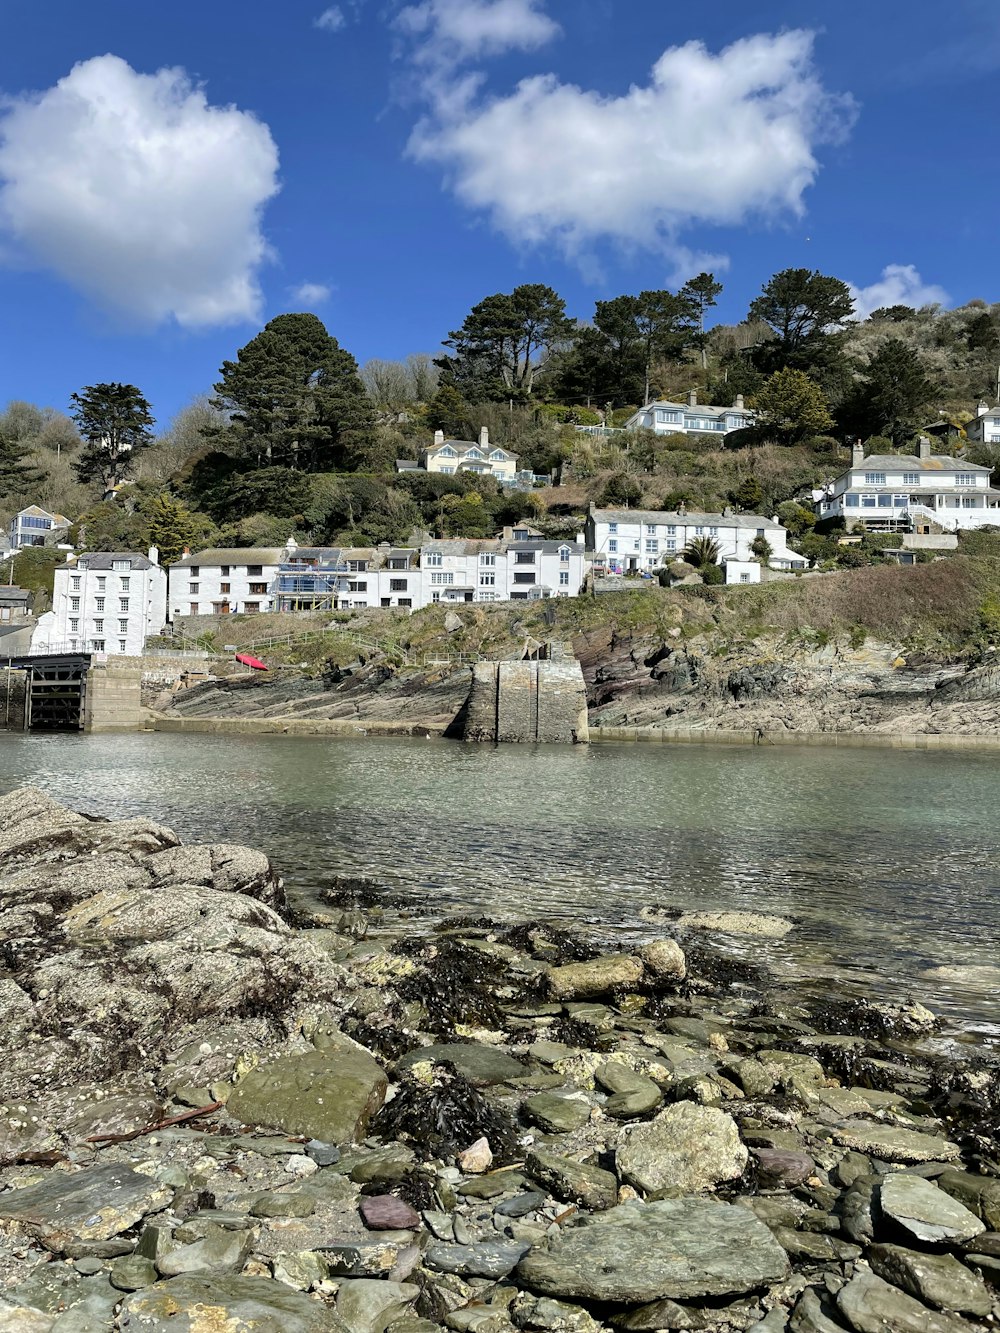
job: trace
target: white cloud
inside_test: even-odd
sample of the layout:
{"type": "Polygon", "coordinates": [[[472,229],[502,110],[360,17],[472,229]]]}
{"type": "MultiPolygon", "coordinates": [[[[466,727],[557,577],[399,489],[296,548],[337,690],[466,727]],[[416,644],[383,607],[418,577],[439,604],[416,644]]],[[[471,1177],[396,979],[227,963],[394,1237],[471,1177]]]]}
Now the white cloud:
{"type": "Polygon", "coordinates": [[[135,72],[124,60],[109,54],[80,63],[50,90],[8,102],[0,120],[0,228],[29,260],[53,271],[102,307],[140,322],[155,324],[172,317],[183,326],[198,327],[258,319],[261,303],[257,272],[270,253],[260,225],[263,206],[277,191],[278,153],[267,126],[237,107],[213,107],[180,69],[163,69],[151,76],[135,72]]]}
{"type": "Polygon", "coordinates": [[[305,282],[291,289],[290,295],[292,299],[306,306],[314,306],[321,305],[329,299],[332,293],[332,288],[325,284],[309,282],[305,282]]]}
{"type": "Polygon", "coordinates": [[[340,6],[334,5],[323,11],[314,22],[315,27],[332,32],[338,31],[346,26],[347,20],[340,6]]]}
{"type": "Polygon", "coordinates": [[[543,12],[544,0],[422,0],[402,9],[394,22],[399,31],[418,40],[414,53],[419,63],[449,65],[487,55],[497,55],[510,50],[534,50],[559,34],[559,26],[543,12]]]}
{"type": "Polygon", "coordinates": [[[950,299],[947,292],[938,285],[925,283],[914,265],[889,264],[883,270],[879,280],[863,288],[849,284],[855,303],[855,319],[865,319],[874,310],[895,305],[903,305],[916,308],[931,304],[946,305],[950,299]]]}
{"type": "Polygon", "coordinates": [[[417,160],[442,164],[451,188],[468,207],[486,212],[499,230],[518,243],[558,242],[571,254],[582,255],[600,239],[676,253],[681,231],[696,224],[737,225],[752,217],[772,219],[804,212],[803,195],[818,173],[816,145],[844,137],[854,117],[852,99],[826,92],[812,63],[813,34],[802,30],[744,38],[714,55],[699,41],[667,49],[655,63],[649,83],[614,97],[561,82],[553,75],[527,78],[510,95],[485,100],[474,76],[436,96],[434,108],[413,132],[408,150],[417,160]]]}

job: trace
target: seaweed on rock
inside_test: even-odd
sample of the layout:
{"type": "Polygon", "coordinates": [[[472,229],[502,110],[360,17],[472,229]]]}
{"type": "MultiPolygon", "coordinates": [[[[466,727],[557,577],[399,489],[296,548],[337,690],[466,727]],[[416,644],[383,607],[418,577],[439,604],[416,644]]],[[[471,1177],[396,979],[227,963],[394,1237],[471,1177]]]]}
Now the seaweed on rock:
{"type": "Polygon", "coordinates": [[[589,961],[599,956],[601,951],[591,943],[553,923],[535,920],[512,925],[498,933],[498,939],[503,943],[527,955],[550,962],[564,963],[589,961]]]}
{"type": "Polygon", "coordinates": [[[433,1081],[428,1084],[409,1077],[400,1086],[395,1097],[382,1108],[372,1123],[372,1131],[387,1140],[397,1139],[412,1145],[424,1161],[451,1156],[482,1137],[487,1138],[497,1164],[515,1160],[517,1152],[517,1129],[511,1113],[490,1102],[472,1083],[443,1063],[434,1067],[433,1081]]]}
{"type": "Polygon", "coordinates": [[[426,1016],[421,1025],[428,1031],[441,1035],[452,1034],[457,1026],[475,1026],[498,1030],[504,1029],[505,1016],[495,992],[498,987],[511,985],[501,961],[456,939],[443,939],[421,949],[405,950],[423,965],[396,983],[396,993],[401,1002],[419,1002],[426,1016]]]}

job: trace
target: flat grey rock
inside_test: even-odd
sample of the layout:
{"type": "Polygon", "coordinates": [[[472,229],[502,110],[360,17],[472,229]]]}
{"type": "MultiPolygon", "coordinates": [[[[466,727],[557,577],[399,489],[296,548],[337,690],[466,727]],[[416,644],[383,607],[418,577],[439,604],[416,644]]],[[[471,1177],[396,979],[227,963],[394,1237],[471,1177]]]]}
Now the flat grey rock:
{"type": "Polygon", "coordinates": [[[173,1197],[172,1189],[121,1164],[100,1164],[75,1172],[51,1171],[37,1184],[0,1195],[0,1218],[22,1223],[49,1248],[61,1252],[64,1246],[75,1241],[104,1241],[121,1234],[147,1214],[163,1209],[173,1197]]]}
{"type": "Polygon", "coordinates": [[[483,1243],[463,1245],[436,1242],[429,1247],[425,1255],[426,1266],[434,1270],[467,1277],[500,1278],[507,1276],[518,1264],[531,1247],[522,1242],[488,1241],[483,1243]]]}
{"type": "Polygon", "coordinates": [[[732,1117],[723,1111],[691,1102],[679,1102],[668,1107],[648,1123],[635,1126],[622,1135],[616,1154],[618,1173],[629,1183],[651,1197],[662,1197],[665,1193],[686,1194],[709,1189],[721,1182],[738,1178],[746,1167],[749,1155],[732,1117]]]}
{"type": "Polygon", "coordinates": [[[935,1311],[866,1270],[858,1268],[850,1281],[838,1292],[836,1300],[839,1313],[857,1333],[937,1333],[968,1333],[969,1326],[963,1319],[935,1311]]]}
{"type": "Polygon", "coordinates": [[[870,1248],[867,1259],[875,1274],[918,1299],[938,1309],[987,1316],[993,1308],[993,1299],[981,1277],[971,1271],[951,1255],[928,1253],[893,1245],[877,1245],[870,1248]]]}
{"type": "Polygon", "coordinates": [[[397,1074],[420,1062],[449,1063],[463,1076],[476,1085],[487,1086],[522,1077],[527,1073],[525,1065],[507,1053],[483,1044],[471,1042],[440,1043],[416,1049],[401,1057],[396,1066],[397,1074]]]}
{"type": "Polygon", "coordinates": [[[348,1327],[327,1307],[282,1283],[259,1277],[231,1277],[220,1279],[186,1276],[158,1283],[127,1298],[118,1317],[124,1328],[127,1315],[129,1328],[142,1329],[143,1333],[202,1333],[213,1325],[206,1322],[211,1318],[219,1329],[253,1329],[255,1333],[349,1333],[348,1327]]]}
{"type": "Polygon", "coordinates": [[[958,1146],[945,1138],[882,1123],[859,1120],[848,1120],[833,1128],[834,1142],[878,1159],[907,1163],[957,1160],[961,1154],[958,1146]]]}
{"type": "Polygon", "coordinates": [[[788,1257],[769,1231],[749,1210],[709,1199],[689,1197],[648,1204],[629,1203],[586,1218],[531,1250],[518,1267],[518,1277],[532,1290],[560,1298],[635,1304],[664,1299],[687,1300],[703,1296],[735,1295],[783,1279],[789,1271],[788,1257]]]}
{"type": "Polygon", "coordinates": [[[915,1240],[928,1244],[968,1241],[986,1230],[985,1225],[957,1200],[931,1182],[915,1175],[900,1173],[885,1177],[879,1187],[879,1198],[882,1214],[894,1222],[915,1240]]]}

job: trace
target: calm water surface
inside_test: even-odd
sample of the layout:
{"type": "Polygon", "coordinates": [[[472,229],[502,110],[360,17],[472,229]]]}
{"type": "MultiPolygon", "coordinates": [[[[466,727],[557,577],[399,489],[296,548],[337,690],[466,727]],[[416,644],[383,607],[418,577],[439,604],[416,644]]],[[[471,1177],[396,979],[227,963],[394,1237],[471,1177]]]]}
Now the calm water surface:
{"type": "Polygon", "coordinates": [[[730,943],[800,976],[837,978],[883,995],[913,995],[975,1029],[1000,1032],[1000,759],[989,756],[680,746],[480,747],[435,741],[145,735],[79,737],[0,734],[0,791],[30,782],[79,809],[111,816],[146,814],[173,826],[184,840],[239,840],[261,847],[274,859],[292,892],[307,897],[336,874],[370,876],[418,896],[496,914],[553,914],[597,922],[618,933],[650,932],[639,911],[652,906],[734,908],[793,915],[797,929],[781,944],[730,943]],[[938,966],[965,969],[952,977],[921,975],[938,966]]]}

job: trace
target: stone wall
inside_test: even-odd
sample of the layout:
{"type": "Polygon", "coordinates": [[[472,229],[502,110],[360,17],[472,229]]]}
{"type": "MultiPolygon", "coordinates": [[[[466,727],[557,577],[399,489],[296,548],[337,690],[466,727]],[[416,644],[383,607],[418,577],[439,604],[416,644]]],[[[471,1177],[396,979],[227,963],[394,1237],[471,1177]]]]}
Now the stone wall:
{"type": "Polygon", "coordinates": [[[84,728],[87,732],[138,731],[145,725],[141,699],[141,672],[138,668],[109,664],[92,665],[88,673],[85,705],[84,728]]]}
{"type": "Polygon", "coordinates": [[[581,667],[574,659],[556,661],[482,662],[475,665],[463,732],[467,741],[585,743],[588,738],[586,693],[581,667]]]}
{"type": "Polygon", "coordinates": [[[0,730],[19,731],[24,730],[25,714],[25,704],[27,688],[27,673],[23,671],[5,669],[0,675],[0,730]]]}

